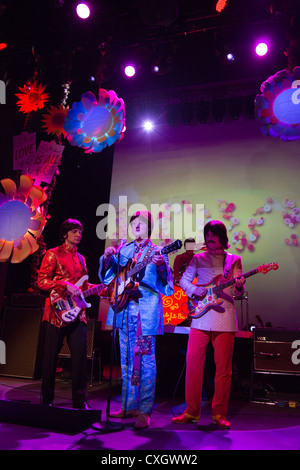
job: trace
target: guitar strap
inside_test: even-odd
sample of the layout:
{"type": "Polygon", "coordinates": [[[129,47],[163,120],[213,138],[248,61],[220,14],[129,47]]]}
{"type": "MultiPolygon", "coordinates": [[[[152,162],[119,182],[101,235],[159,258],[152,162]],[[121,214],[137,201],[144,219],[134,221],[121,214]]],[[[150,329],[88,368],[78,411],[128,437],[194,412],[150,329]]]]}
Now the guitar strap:
{"type": "Polygon", "coordinates": [[[229,273],[231,269],[233,258],[233,254],[229,253],[227,253],[225,254],[224,265],[224,276],[225,280],[227,278],[229,273]]]}
{"type": "Polygon", "coordinates": [[[86,274],[87,274],[87,271],[83,261],[83,258],[81,254],[77,252],[78,257],[81,264],[86,274]]]}

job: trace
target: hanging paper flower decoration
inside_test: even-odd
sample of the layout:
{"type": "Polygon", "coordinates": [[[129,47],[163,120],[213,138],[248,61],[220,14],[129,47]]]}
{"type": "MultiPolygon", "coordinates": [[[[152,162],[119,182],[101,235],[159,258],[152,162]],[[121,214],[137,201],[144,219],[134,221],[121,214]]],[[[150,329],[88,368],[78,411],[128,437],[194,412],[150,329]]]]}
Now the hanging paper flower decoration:
{"type": "Polygon", "coordinates": [[[262,84],[260,89],[262,94],[256,96],[255,103],[255,113],[262,125],[261,130],[264,135],[268,135],[272,137],[278,137],[284,141],[298,140],[300,136],[300,67],[295,67],[292,73],[288,70],[282,70],[271,76],[262,84]]]}
{"type": "Polygon", "coordinates": [[[19,93],[15,95],[21,99],[16,103],[20,108],[19,112],[28,113],[39,110],[43,108],[49,97],[49,94],[44,92],[45,87],[34,82],[26,84],[24,87],[19,87],[19,90],[23,93],[19,93]]]}
{"type": "Polygon", "coordinates": [[[72,109],[70,109],[66,118],[64,127],[67,134],[67,139],[71,145],[80,147],[84,149],[86,153],[101,152],[104,148],[122,140],[125,129],[125,108],[124,101],[118,98],[115,92],[111,90],[107,91],[100,88],[98,101],[92,92],[85,92],[81,97],[81,101],[73,103],[72,109]]]}
{"type": "Polygon", "coordinates": [[[53,134],[60,138],[61,134],[65,137],[68,136],[64,128],[65,120],[68,113],[69,107],[65,107],[62,105],[59,106],[59,108],[51,105],[48,111],[48,114],[44,114],[43,117],[45,119],[41,120],[45,123],[42,127],[46,129],[47,134],[53,134]]]}
{"type": "Polygon", "coordinates": [[[11,263],[19,263],[33,253],[38,250],[39,246],[36,240],[40,235],[45,224],[45,218],[43,215],[43,210],[40,206],[47,198],[45,191],[40,187],[33,185],[33,181],[31,177],[27,175],[21,175],[18,189],[15,182],[9,179],[4,179],[0,181],[5,192],[5,195],[0,191],[0,262],[6,261],[11,257],[11,263]]]}

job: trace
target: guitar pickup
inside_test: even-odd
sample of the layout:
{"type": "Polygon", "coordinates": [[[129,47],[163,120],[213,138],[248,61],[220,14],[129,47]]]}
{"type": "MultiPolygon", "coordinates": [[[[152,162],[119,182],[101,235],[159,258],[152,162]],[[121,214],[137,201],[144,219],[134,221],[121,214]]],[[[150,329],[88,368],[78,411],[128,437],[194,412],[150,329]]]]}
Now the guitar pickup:
{"type": "Polygon", "coordinates": [[[75,307],[75,305],[71,296],[69,294],[66,298],[66,300],[68,304],[69,308],[71,308],[75,307]]]}
{"type": "Polygon", "coordinates": [[[58,302],[55,302],[54,306],[56,311],[57,309],[58,313],[60,311],[65,310],[65,304],[63,300],[61,299],[57,301],[58,302]]]}

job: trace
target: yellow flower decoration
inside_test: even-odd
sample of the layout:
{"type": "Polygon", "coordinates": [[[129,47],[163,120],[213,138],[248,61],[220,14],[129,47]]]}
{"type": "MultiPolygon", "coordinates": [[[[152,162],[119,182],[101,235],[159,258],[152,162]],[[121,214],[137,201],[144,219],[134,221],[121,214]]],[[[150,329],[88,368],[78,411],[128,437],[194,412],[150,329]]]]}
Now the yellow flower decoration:
{"type": "Polygon", "coordinates": [[[48,111],[48,114],[44,114],[43,117],[45,119],[41,120],[45,123],[42,127],[46,129],[47,134],[53,134],[60,138],[61,134],[65,137],[67,136],[67,132],[64,129],[65,120],[69,110],[68,105],[66,108],[61,104],[58,108],[51,105],[48,111]]]}
{"type": "Polygon", "coordinates": [[[44,93],[45,87],[34,82],[26,84],[24,87],[19,87],[19,89],[22,93],[15,94],[20,100],[16,103],[20,108],[19,112],[28,113],[39,110],[43,108],[49,97],[49,93],[44,93]]]}
{"type": "Polygon", "coordinates": [[[13,179],[4,179],[0,181],[5,193],[0,192],[0,262],[6,262],[11,256],[11,263],[19,263],[33,253],[38,250],[39,246],[36,240],[40,235],[46,222],[41,205],[47,198],[45,191],[40,187],[34,185],[32,178],[28,175],[21,175],[18,189],[13,179]]]}

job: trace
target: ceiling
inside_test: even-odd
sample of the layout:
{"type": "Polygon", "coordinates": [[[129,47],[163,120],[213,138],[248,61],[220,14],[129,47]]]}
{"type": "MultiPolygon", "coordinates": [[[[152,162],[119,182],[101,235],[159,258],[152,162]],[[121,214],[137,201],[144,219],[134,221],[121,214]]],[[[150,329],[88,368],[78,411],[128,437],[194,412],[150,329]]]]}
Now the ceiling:
{"type": "MultiPolygon", "coordinates": [[[[23,84],[35,75],[40,82],[46,85],[53,98],[60,101],[62,84],[69,83],[74,97],[89,89],[98,88],[114,89],[119,96],[155,92],[162,93],[202,86],[254,80],[256,84],[288,65],[287,51],[290,43],[291,31],[298,36],[300,29],[298,19],[300,9],[299,0],[274,1],[258,0],[227,0],[227,5],[221,13],[217,13],[215,0],[90,0],[92,13],[89,19],[84,21],[77,18],[75,11],[76,0],[9,0],[0,2],[0,42],[6,42],[8,47],[0,53],[0,79],[7,81],[7,89],[13,96],[23,84]],[[272,44],[270,53],[266,58],[258,60],[252,52],[253,41],[259,36],[268,36],[272,44]],[[137,74],[132,80],[125,80],[121,68],[127,59],[137,64],[137,74]],[[236,60],[226,65],[222,57],[222,50],[226,45],[236,52],[236,60]],[[151,65],[159,60],[163,67],[157,75],[151,71],[151,65]]],[[[300,54],[297,53],[292,65],[300,65],[300,54]]]]}

